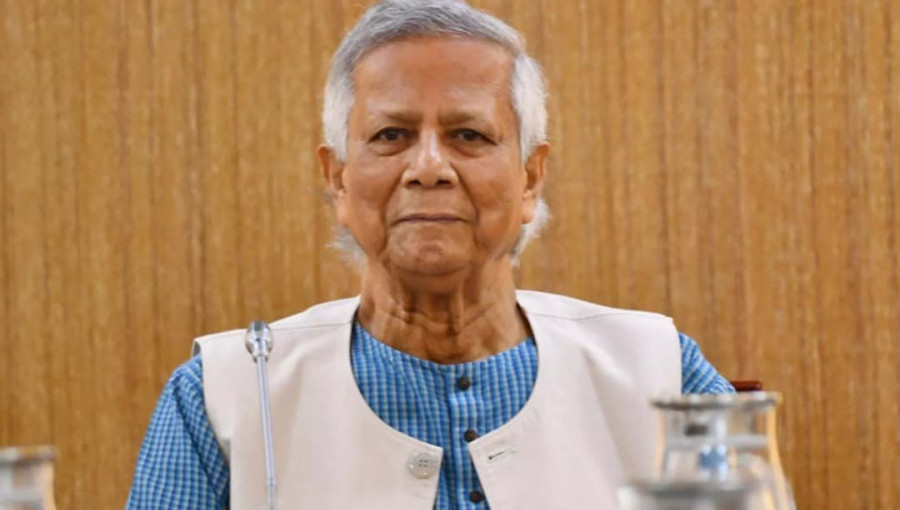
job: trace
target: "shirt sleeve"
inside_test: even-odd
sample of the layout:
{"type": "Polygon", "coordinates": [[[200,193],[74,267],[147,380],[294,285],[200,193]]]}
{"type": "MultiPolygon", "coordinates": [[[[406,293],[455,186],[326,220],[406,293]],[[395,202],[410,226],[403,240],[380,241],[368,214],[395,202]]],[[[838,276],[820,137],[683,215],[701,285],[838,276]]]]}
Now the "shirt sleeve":
{"type": "Polygon", "coordinates": [[[691,394],[735,393],[734,388],[705,358],[695,340],[680,332],[679,337],[682,353],[682,394],[691,394]]]}
{"type": "Polygon", "coordinates": [[[142,445],[126,509],[165,509],[229,508],[229,471],[206,414],[202,383],[202,364],[200,356],[196,356],[177,368],[166,385],[158,402],[142,445]]]}

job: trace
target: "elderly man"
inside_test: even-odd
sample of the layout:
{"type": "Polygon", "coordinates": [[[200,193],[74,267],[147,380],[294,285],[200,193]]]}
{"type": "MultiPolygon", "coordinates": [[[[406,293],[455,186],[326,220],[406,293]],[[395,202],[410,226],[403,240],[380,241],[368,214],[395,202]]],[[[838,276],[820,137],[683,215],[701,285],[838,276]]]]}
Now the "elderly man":
{"type": "MultiPolygon", "coordinates": [[[[373,6],[344,39],[334,58],[325,94],[324,121],[326,144],[318,150],[321,166],[339,223],[363,264],[360,297],[322,304],[272,325],[278,342],[270,361],[273,428],[281,508],[346,509],[538,509],[615,507],[615,488],[628,478],[651,473],[657,424],[647,400],[658,393],[733,391],[704,359],[693,340],[677,332],[670,319],[656,314],[612,309],[560,296],[514,289],[513,262],[545,214],[540,198],[547,158],[545,92],[539,67],[525,53],[519,34],[496,18],[454,0],[386,0],[373,6]]],[[[255,372],[243,345],[243,331],[203,337],[195,343],[196,356],[175,371],[160,400],[142,448],[129,501],[130,508],[263,507],[266,498],[255,372]]]]}

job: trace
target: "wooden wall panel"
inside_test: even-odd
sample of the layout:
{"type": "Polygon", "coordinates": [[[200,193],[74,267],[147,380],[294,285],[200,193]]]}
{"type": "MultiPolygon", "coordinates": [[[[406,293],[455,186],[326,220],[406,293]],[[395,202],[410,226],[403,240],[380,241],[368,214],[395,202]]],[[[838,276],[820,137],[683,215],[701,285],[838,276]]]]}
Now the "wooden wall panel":
{"type": "MultiPolygon", "coordinates": [[[[711,360],[731,378],[759,378],[786,395],[780,423],[781,451],[801,509],[892,509],[900,506],[900,181],[896,165],[900,135],[900,7],[889,0],[662,0],[592,0],[552,1],[474,0],[520,29],[545,69],[550,87],[552,153],[547,196],[555,219],[524,258],[518,277],[521,286],[568,294],[616,306],[657,310],[674,316],[682,330],[696,337],[711,360]]],[[[294,0],[246,1],[0,0],[0,289],[0,444],[54,443],[60,450],[57,491],[60,508],[119,507],[126,497],[137,452],[156,398],[173,368],[187,358],[192,336],[293,313],[319,301],[354,293],[359,280],[330,247],[331,213],[323,200],[314,151],[319,142],[321,93],[332,51],[369,2],[294,0]]]]}

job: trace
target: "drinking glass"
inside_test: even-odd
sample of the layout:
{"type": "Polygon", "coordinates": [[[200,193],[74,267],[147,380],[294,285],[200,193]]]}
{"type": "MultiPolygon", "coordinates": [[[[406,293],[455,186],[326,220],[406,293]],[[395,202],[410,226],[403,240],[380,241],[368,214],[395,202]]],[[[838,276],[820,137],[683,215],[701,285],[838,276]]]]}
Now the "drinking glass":
{"type": "Polygon", "coordinates": [[[48,446],[33,446],[31,447],[13,447],[0,449],[0,510],[55,510],[55,504],[53,496],[53,471],[55,456],[55,450],[48,446]]]}

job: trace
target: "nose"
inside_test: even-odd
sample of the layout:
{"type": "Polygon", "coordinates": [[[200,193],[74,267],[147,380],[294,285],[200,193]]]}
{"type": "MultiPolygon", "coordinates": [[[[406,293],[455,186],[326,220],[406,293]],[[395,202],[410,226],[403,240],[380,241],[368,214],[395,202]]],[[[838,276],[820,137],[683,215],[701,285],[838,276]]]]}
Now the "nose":
{"type": "Polygon", "coordinates": [[[442,146],[440,135],[434,132],[422,132],[419,138],[419,142],[414,150],[413,159],[403,176],[403,184],[407,187],[435,188],[446,187],[454,187],[458,182],[458,176],[451,166],[442,146]]]}

